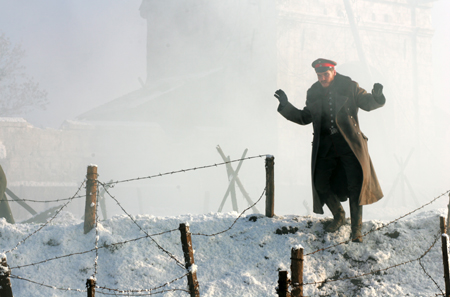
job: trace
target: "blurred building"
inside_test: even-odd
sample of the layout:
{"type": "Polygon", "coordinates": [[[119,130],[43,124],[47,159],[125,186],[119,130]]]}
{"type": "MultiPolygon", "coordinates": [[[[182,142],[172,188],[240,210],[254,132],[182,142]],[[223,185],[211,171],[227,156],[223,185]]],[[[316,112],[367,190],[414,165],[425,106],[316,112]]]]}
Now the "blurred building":
{"type": "MultiPolygon", "coordinates": [[[[193,159],[204,165],[205,160],[220,158],[215,150],[216,144],[239,154],[247,147],[250,154],[274,154],[276,159],[278,204],[281,213],[294,212],[301,214],[304,200],[310,201],[310,144],[312,128],[290,124],[276,112],[277,102],[272,93],[278,88],[284,89],[293,103],[300,108],[304,105],[307,88],[318,79],[310,65],[313,60],[320,57],[338,61],[337,71],[352,78],[369,91],[375,82],[383,83],[388,102],[384,108],[361,116],[362,129],[369,138],[369,148],[386,193],[401,168],[395,162],[394,156],[403,160],[412,153],[411,169],[418,170],[426,163],[433,134],[430,104],[433,98],[431,43],[433,32],[431,21],[432,1],[422,0],[234,0],[222,1],[200,0],[143,0],[139,12],[147,21],[147,77],[141,88],[82,114],[74,121],[67,121],[60,130],[41,130],[22,123],[0,122],[5,156],[2,163],[13,188],[26,198],[36,192],[32,182],[47,186],[45,195],[66,182],[72,183],[64,193],[70,194],[89,162],[99,164],[105,178],[119,179],[111,173],[121,172],[121,176],[145,175],[167,167],[181,169],[193,159]]],[[[206,185],[199,192],[210,190],[206,185]]]]}

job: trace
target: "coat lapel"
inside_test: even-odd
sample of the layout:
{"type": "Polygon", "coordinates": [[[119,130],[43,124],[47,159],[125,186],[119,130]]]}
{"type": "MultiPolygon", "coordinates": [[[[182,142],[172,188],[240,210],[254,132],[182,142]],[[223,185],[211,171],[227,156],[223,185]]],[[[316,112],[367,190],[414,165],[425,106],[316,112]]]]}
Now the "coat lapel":
{"type": "Polygon", "coordinates": [[[337,94],[335,98],[336,108],[336,114],[339,113],[339,112],[348,100],[348,92],[347,92],[350,85],[351,79],[347,77],[337,74],[335,78],[336,88],[336,90],[337,94]]]}
{"type": "Polygon", "coordinates": [[[340,95],[336,95],[335,101],[336,105],[336,114],[340,113],[339,112],[348,100],[349,98],[345,96],[340,95]]]}

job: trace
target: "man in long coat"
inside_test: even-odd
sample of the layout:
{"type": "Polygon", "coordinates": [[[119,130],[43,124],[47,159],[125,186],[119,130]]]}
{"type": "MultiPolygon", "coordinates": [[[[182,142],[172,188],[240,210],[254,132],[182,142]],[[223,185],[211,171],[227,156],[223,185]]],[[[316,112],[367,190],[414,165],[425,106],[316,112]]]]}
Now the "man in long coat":
{"type": "Polygon", "coordinates": [[[333,221],[324,229],[328,232],[336,232],[345,221],[345,213],[340,201],[346,201],[348,196],[350,203],[352,242],[362,242],[361,230],[362,224],[362,205],[367,205],[382,199],[383,195],[368,152],[367,138],[360,129],[358,118],[358,109],[370,111],[383,106],[386,100],[382,92],[382,84],[375,83],[372,92],[368,93],[348,77],[338,74],[335,69],[336,62],[325,59],[318,59],[311,63],[316,72],[318,79],[307,92],[306,106],[302,109],[298,109],[290,103],[284,91],[278,89],[274,95],[279,101],[278,112],[290,121],[302,125],[313,124],[314,132],[311,163],[313,198],[313,209],[315,213],[323,214],[323,204],[327,205],[333,215],[333,221]]]}

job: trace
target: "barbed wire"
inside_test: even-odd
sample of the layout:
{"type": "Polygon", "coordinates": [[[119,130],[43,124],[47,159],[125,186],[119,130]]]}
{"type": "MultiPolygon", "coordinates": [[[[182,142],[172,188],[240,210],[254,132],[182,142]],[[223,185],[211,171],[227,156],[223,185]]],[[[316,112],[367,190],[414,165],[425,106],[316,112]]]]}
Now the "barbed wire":
{"type": "MultiPolygon", "coordinates": [[[[372,233],[373,232],[380,230],[396,222],[405,217],[410,215],[423,208],[431,204],[440,198],[449,193],[450,193],[450,190],[447,190],[447,191],[441,194],[433,199],[429,202],[415,209],[410,212],[405,214],[394,220],[377,228],[372,229],[364,234],[360,237],[362,238],[372,233]]],[[[349,243],[352,239],[351,238],[347,240],[318,250],[309,253],[304,255],[306,256],[314,254],[318,252],[324,251],[338,246],[341,245],[349,243]]]]}
{"type": "MultiPolygon", "coordinates": [[[[105,193],[107,193],[117,204],[122,210],[138,228],[151,239],[160,250],[161,250],[176,262],[178,266],[179,266],[185,270],[186,269],[184,265],[171,253],[165,249],[137,223],[133,218],[123,207],[116,198],[112,195],[111,194],[106,187],[104,187],[105,193]]],[[[100,184],[104,185],[104,184],[99,181],[100,184]]]]}
{"type": "MultiPolygon", "coordinates": [[[[58,259],[75,255],[83,254],[95,251],[96,255],[94,267],[94,278],[97,273],[98,250],[107,247],[132,242],[149,237],[157,246],[160,249],[176,262],[181,267],[185,269],[184,265],[172,254],[156,242],[152,237],[158,235],[178,231],[178,229],[174,229],[151,235],[146,232],[137,222],[122,206],[114,196],[105,188],[105,184],[98,181],[97,182],[104,187],[105,191],[118,205],[122,210],[146,236],[144,236],[121,242],[111,244],[111,245],[99,247],[98,244],[99,240],[98,227],[98,204],[96,210],[96,237],[95,248],[88,251],[80,252],[41,261],[36,263],[13,267],[11,269],[16,268],[20,268],[39,264],[58,259]]],[[[435,245],[440,236],[437,236],[433,243],[426,252],[416,259],[412,259],[386,268],[373,271],[356,276],[337,279],[329,279],[319,282],[306,283],[302,285],[321,284],[338,281],[358,278],[388,270],[399,266],[418,261],[424,272],[435,284],[442,293],[435,296],[443,295],[443,292],[435,280],[428,274],[421,261],[435,245]]],[[[156,292],[151,292],[162,288],[186,276],[186,274],[170,282],[155,288],[144,290],[129,290],[127,291],[97,286],[100,290],[107,290],[114,293],[98,292],[99,294],[110,295],[143,296],[159,294],[171,291],[181,291],[190,292],[182,289],[176,289],[164,290],[156,292]],[[130,295],[130,293],[135,294],[137,295],[130,295]]],[[[47,225],[73,200],[86,182],[86,179],[80,186],[74,196],[56,212],[54,216],[41,227],[29,235],[21,241],[12,249],[4,253],[8,253],[14,251],[30,237],[38,232],[47,225]]],[[[375,231],[382,229],[419,210],[429,205],[450,192],[450,189],[427,203],[400,217],[390,222],[379,227],[366,232],[363,237],[375,231]]],[[[212,234],[193,233],[192,235],[205,236],[215,236],[231,230],[244,213],[259,203],[267,189],[265,188],[257,201],[243,211],[234,221],[228,229],[212,234]]],[[[11,274],[11,277],[29,282],[49,288],[67,291],[71,291],[86,292],[86,290],[73,289],[67,288],[59,288],[34,281],[11,274]]],[[[244,159],[237,159],[233,161],[175,172],[163,174],[165,175],[221,165],[228,163],[239,161],[244,159]]],[[[327,247],[305,255],[309,255],[332,248],[350,241],[352,239],[327,247]]],[[[81,198],[86,196],[77,196],[81,198]]],[[[243,158],[246,159],[257,157],[243,158]]]]}
{"type": "Polygon", "coordinates": [[[439,290],[442,294],[443,296],[444,294],[444,293],[440,287],[437,283],[426,270],[421,261],[423,260],[421,259],[418,260],[418,261],[424,273],[429,277],[439,290]]]}
{"type": "MultiPolygon", "coordinates": [[[[67,202],[61,207],[61,208],[57,210],[53,216],[44,224],[33,232],[20,241],[15,247],[5,252],[5,254],[9,253],[15,250],[28,239],[32,236],[37,233],[41,230],[46,226],[52,222],[56,217],[72,200],[71,200],[67,202]]],[[[78,195],[79,191],[81,190],[83,186],[86,182],[86,178],[81,184],[74,195],[74,197],[78,195]]]]}
{"type": "Polygon", "coordinates": [[[366,273],[355,276],[348,277],[335,279],[327,279],[323,281],[315,282],[305,283],[302,285],[318,285],[326,283],[339,281],[352,279],[359,278],[365,276],[374,274],[391,269],[397,267],[410,263],[417,261],[421,259],[427,255],[430,250],[434,247],[440,237],[441,234],[439,230],[439,232],[431,246],[423,253],[420,257],[413,259],[397,264],[391,266],[386,268],[380,269],[366,273]]]}
{"type": "MultiPolygon", "coordinates": [[[[18,269],[31,266],[34,266],[48,262],[59,259],[88,253],[95,251],[95,247],[93,249],[81,252],[78,252],[52,258],[33,263],[24,265],[22,265],[11,267],[11,269],[18,269]]],[[[121,245],[139,240],[148,238],[149,236],[147,236],[148,235],[136,238],[124,241],[110,244],[105,246],[101,246],[97,248],[99,249],[108,248],[112,246],[121,245]]],[[[170,230],[159,233],[151,234],[150,236],[157,236],[172,232],[179,231],[178,229],[172,229],[174,230],[170,230]]]]}
{"type": "Polygon", "coordinates": [[[187,273],[170,281],[165,283],[165,284],[149,289],[133,290],[129,290],[113,289],[105,287],[100,286],[96,286],[96,288],[103,290],[111,291],[116,292],[123,294],[134,293],[146,293],[160,289],[161,289],[185,277],[190,273],[187,273]]]}
{"type": "MultiPolygon", "coordinates": [[[[85,195],[80,195],[78,196],[77,196],[69,198],[64,198],[53,200],[42,200],[24,199],[20,198],[20,201],[27,202],[45,203],[59,202],[64,201],[76,199],[83,198],[87,196],[85,195]]],[[[16,200],[12,199],[8,199],[5,201],[14,202],[19,202],[16,200]]]]}
{"type": "Polygon", "coordinates": [[[64,291],[70,291],[83,292],[87,292],[87,290],[81,289],[63,288],[53,286],[44,284],[45,283],[41,283],[28,279],[15,275],[10,275],[11,278],[14,278],[20,280],[26,281],[40,286],[45,287],[52,289],[64,291]]]}
{"type": "Polygon", "coordinates": [[[233,228],[233,227],[239,219],[245,212],[253,207],[261,200],[264,195],[266,191],[266,189],[265,187],[260,197],[257,201],[247,208],[242,212],[240,214],[235,220],[230,227],[222,231],[216,233],[210,234],[192,233],[190,234],[194,235],[201,236],[206,236],[210,237],[211,236],[215,236],[226,232],[233,228]]]}
{"type": "Polygon", "coordinates": [[[116,184],[128,182],[141,180],[148,179],[170,175],[179,173],[183,173],[197,170],[210,168],[220,166],[231,163],[238,162],[244,160],[248,160],[258,158],[266,157],[269,155],[258,155],[254,156],[238,159],[233,160],[220,163],[216,163],[214,164],[197,167],[196,167],[174,171],[152,175],[144,177],[140,177],[122,180],[114,181],[109,182],[108,184],[112,187],[116,185],[116,184]]]}
{"type": "Polygon", "coordinates": [[[169,292],[179,291],[183,291],[187,293],[191,293],[188,290],[184,289],[166,289],[168,290],[164,290],[156,292],[151,293],[139,294],[135,294],[123,293],[125,294],[117,293],[110,293],[100,292],[96,292],[96,294],[110,295],[115,296],[147,296],[161,294],[169,292]]]}

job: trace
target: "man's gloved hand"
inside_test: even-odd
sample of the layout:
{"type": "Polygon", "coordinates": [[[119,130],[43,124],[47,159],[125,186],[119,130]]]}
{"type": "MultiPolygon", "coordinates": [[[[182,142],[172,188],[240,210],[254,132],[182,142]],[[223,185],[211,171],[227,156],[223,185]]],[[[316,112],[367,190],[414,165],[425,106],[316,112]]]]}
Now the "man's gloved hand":
{"type": "Polygon", "coordinates": [[[382,96],[383,85],[382,85],[379,83],[375,83],[372,90],[372,95],[376,97],[378,97],[382,96]]]}
{"type": "Polygon", "coordinates": [[[274,95],[279,101],[281,106],[283,106],[287,104],[288,100],[287,96],[283,90],[280,89],[276,91],[274,95]]]}

